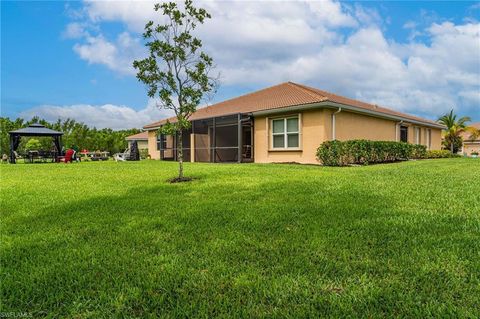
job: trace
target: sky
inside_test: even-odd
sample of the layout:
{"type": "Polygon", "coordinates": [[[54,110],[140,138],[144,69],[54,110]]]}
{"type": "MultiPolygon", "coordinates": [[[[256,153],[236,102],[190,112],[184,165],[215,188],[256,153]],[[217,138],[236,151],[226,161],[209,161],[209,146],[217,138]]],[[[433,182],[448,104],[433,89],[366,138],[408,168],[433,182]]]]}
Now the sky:
{"type": "MultiPolygon", "coordinates": [[[[205,51],[214,59],[220,78],[220,88],[211,103],[217,102],[287,81],[292,81],[434,120],[451,109],[462,116],[467,115],[480,122],[480,2],[456,1],[377,1],[343,2],[326,0],[322,1],[195,1],[196,5],[206,8],[213,17],[196,30],[196,36],[202,39],[205,51]]],[[[30,118],[37,115],[48,120],[72,118],[98,128],[109,127],[116,129],[140,127],[171,115],[167,110],[158,109],[155,102],[147,98],[145,86],[136,79],[132,61],[147,56],[141,34],[146,21],[160,19],[153,9],[154,2],[144,1],[1,1],[1,116],[30,118]]]]}

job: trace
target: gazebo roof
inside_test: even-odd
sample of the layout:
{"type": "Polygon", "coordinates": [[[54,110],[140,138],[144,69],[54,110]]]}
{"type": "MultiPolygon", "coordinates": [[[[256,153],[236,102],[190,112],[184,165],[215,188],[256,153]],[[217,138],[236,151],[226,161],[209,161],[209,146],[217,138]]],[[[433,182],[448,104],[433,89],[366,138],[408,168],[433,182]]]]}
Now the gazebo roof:
{"type": "Polygon", "coordinates": [[[36,123],[29,125],[28,127],[12,131],[9,132],[10,135],[31,136],[56,136],[63,135],[63,132],[57,131],[47,128],[43,125],[36,123]]]}

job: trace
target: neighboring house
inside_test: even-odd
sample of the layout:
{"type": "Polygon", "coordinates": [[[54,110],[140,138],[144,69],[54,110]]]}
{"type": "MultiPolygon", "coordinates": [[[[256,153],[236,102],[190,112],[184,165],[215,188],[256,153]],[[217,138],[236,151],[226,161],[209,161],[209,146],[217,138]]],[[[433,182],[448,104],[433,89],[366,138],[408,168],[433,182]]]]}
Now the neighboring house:
{"type": "MultiPolygon", "coordinates": [[[[435,122],[395,111],[382,107],[362,102],[291,82],[287,82],[199,109],[190,118],[192,124],[191,128],[183,133],[184,161],[209,162],[257,162],[261,163],[274,162],[318,163],[316,156],[316,150],[322,142],[329,140],[343,140],[360,139],[394,141],[401,141],[426,145],[428,149],[439,150],[441,146],[441,131],[443,126],[435,122]]],[[[168,119],[143,126],[148,132],[149,153],[153,159],[176,160],[177,156],[175,136],[157,135],[157,131],[168,119]]],[[[169,122],[174,122],[176,118],[169,118],[169,122]]]]}
{"type": "Polygon", "coordinates": [[[130,149],[132,141],[137,141],[138,148],[139,150],[144,149],[148,149],[148,132],[146,131],[144,132],[143,132],[126,137],[126,139],[128,142],[128,146],[130,149]]]}
{"type": "MultiPolygon", "coordinates": [[[[472,139],[471,137],[471,133],[467,131],[462,133],[463,142],[462,147],[462,149],[460,153],[464,154],[468,156],[471,156],[472,152],[480,153],[480,137],[475,138],[477,139],[472,139]]],[[[476,123],[474,123],[468,126],[472,127],[475,127],[476,129],[480,129],[480,122],[476,123]]]]}

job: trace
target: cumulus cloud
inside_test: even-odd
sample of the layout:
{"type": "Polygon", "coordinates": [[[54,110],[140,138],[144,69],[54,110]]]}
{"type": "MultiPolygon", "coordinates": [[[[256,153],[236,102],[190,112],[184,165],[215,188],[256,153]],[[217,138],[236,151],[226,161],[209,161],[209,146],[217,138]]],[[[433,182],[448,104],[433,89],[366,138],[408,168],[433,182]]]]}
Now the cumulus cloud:
{"type": "MultiPolygon", "coordinates": [[[[301,82],[338,93],[400,110],[434,118],[453,107],[459,110],[480,112],[478,103],[480,88],[480,23],[468,22],[458,25],[451,22],[435,23],[430,12],[421,12],[421,21],[405,21],[404,28],[411,31],[408,42],[400,43],[386,37],[382,18],[377,11],[357,5],[346,5],[337,1],[287,2],[260,1],[256,2],[230,1],[207,1],[199,3],[212,13],[213,19],[198,29],[199,35],[218,66],[223,84],[261,87],[289,80],[301,82]],[[424,43],[417,40],[420,35],[424,43]]],[[[103,65],[122,74],[134,74],[131,65],[133,59],[146,55],[141,43],[140,35],[147,20],[159,18],[152,9],[153,2],[121,2],[87,1],[84,7],[84,22],[99,26],[103,23],[122,22],[126,30],[111,41],[97,31],[97,35],[85,35],[74,47],[75,52],[86,61],[103,65]]],[[[75,35],[81,32],[71,25],[70,34],[75,35]]]]}
{"type": "Polygon", "coordinates": [[[61,119],[63,120],[69,118],[82,122],[92,127],[103,128],[121,129],[134,128],[140,128],[149,123],[154,122],[162,118],[172,116],[171,112],[157,107],[154,100],[150,100],[145,108],[138,111],[132,108],[127,106],[107,104],[103,105],[98,105],[80,104],[63,106],[49,105],[44,105],[36,107],[24,111],[19,115],[26,119],[38,116],[52,122],[61,119]]]}
{"type": "Polygon", "coordinates": [[[105,65],[109,68],[122,74],[127,74],[131,75],[136,74],[132,65],[134,60],[145,55],[145,49],[141,44],[139,38],[133,38],[128,32],[124,32],[119,34],[115,42],[110,42],[102,35],[95,36],[85,35],[85,43],[78,43],[74,45],[73,50],[83,59],[92,64],[101,64],[105,65]]]}

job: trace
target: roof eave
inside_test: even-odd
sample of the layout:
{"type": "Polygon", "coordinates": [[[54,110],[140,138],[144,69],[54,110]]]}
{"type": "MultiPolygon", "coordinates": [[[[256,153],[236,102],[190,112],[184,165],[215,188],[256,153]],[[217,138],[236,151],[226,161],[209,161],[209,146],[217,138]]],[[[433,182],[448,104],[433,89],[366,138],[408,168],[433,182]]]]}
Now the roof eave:
{"type": "Polygon", "coordinates": [[[357,107],[345,104],[334,102],[328,101],[323,102],[300,105],[283,107],[274,109],[264,110],[252,112],[253,116],[258,116],[274,114],[278,113],[282,113],[286,111],[297,111],[313,109],[318,108],[341,108],[353,112],[363,114],[367,114],[379,118],[383,118],[391,120],[404,121],[409,123],[416,124],[441,129],[446,129],[446,127],[440,124],[433,123],[416,120],[405,117],[394,115],[372,110],[364,109],[357,107]]]}

